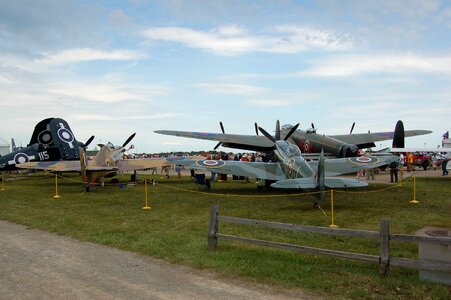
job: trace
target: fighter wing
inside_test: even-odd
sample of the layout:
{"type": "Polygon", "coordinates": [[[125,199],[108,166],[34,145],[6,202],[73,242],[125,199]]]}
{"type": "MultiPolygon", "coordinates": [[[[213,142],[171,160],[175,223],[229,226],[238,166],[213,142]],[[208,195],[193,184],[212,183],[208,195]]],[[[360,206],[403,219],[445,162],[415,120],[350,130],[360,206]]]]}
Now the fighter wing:
{"type": "Polygon", "coordinates": [[[80,161],[41,161],[39,162],[29,162],[16,165],[16,166],[20,168],[27,169],[44,170],[54,172],[78,172],[81,170],[80,161]]]}
{"type": "Polygon", "coordinates": [[[167,163],[166,159],[162,158],[157,158],[153,159],[123,159],[118,161],[116,165],[120,171],[127,171],[140,170],[161,167],[166,163],[167,163]]]}
{"type": "Polygon", "coordinates": [[[181,160],[174,162],[168,157],[168,161],[176,164],[186,166],[193,169],[208,171],[223,174],[229,174],[248,177],[265,179],[268,180],[280,180],[287,179],[282,169],[278,163],[245,162],[237,161],[204,160],[181,160]]]}
{"type": "MultiPolygon", "coordinates": [[[[333,159],[328,159],[324,160],[325,173],[325,177],[337,176],[342,174],[346,174],[356,172],[361,170],[365,170],[374,168],[391,163],[393,161],[399,160],[399,158],[390,155],[388,156],[377,156],[379,157],[371,156],[367,157],[367,156],[333,159]]],[[[317,161],[310,161],[309,164],[313,169],[317,170],[317,161]]]]}
{"type": "Polygon", "coordinates": [[[436,153],[447,152],[451,152],[451,148],[388,148],[388,152],[398,153],[401,152],[419,152],[436,153]]]}
{"type": "Polygon", "coordinates": [[[159,130],[155,131],[155,133],[182,137],[200,139],[221,142],[224,147],[248,150],[259,151],[269,151],[273,149],[273,143],[264,136],[249,135],[229,134],[216,133],[194,132],[181,131],[159,130]]]}
{"type": "MultiPolygon", "coordinates": [[[[29,162],[17,165],[17,167],[25,169],[45,170],[51,172],[80,172],[81,168],[80,161],[43,161],[39,162],[29,162]]],[[[89,164],[86,168],[87,171],[119,171],[118,167],[100,166],[89,166],[89,164]]]]}
{"type": "MultiPolygon", "coordinates": [[[[328,135],[331,137],[349,144],[353,144],[361,148],[365,148],[374,147],[374,142],[389,140],[393,139],[394,135],[394,132],[376,132],[374,133],[367,133],[339,135],[328,135]],[[371,144],[373,146],[367,146],[371,144]]],[[[404,136],[409,137],[423,135],[432,133],[432,131],[426,130],[408,130],[404,132],[404,136]]]]}
{"type": "Polygon", "coordinates": [[[170,162],[165,158],[161,158],[139,159],[123,159],[118,161],[116,165],[120,171],[130,171],[148,169],[152,168],[161,167],[164,165],[173,164],[177,164],[175,163],[182,160],[193,159],[200,160],[206,158],[203,156],[179,156],[171,158],[170,162]]]}

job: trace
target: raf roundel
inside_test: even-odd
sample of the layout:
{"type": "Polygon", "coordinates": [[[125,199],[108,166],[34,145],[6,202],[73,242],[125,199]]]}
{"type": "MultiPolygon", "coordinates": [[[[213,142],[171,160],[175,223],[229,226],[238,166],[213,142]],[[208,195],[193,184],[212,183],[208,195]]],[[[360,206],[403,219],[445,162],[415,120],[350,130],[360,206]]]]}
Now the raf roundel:
{"type": "Polygon", "coordinates": [[[74,137],[71,131],[65,128],[60,128],[57,133],[59,138],[63,141],[67,143],[72,143],[74,141],[74,137]]]}
{"type": "Polygon", "coordinates": [[[37,138],[38,138],[39,143],[46,145],[49,145],[53,140],[52,135],[50,130],[45,130],[39,133],[37,138]]]}
{"type": "Polygon", "coordinates": [[[349,161],[358,164],[373,164],[378,162],[379,160],[378,158],[374,157],[360,156],[362,157],[355,157],[349,158],[349,161]]]}
{"type": "Polygon", "coordinates": [[[213,160],[200,160],[195,163],[198,165],[203,167],[207,167],[215,168],[223,166],[225,163],[223,161],[213,160]]]}
{"type": "Polygon", "coordinates": [[[25,163],[29,161],[29,157],[24,153],[19,153],[15,155],[14,160],[16,164],[18,164],[25,163]]]}

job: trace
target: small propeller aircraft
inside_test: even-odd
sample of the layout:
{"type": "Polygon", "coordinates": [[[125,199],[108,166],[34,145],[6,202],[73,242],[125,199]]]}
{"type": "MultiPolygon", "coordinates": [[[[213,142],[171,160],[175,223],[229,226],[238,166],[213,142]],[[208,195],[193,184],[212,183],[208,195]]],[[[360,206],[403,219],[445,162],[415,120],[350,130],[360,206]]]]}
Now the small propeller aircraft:
{"type": "Polygon", "coordinates": [[[17,170],[17,164],[33,161],[64,160],[80,160],[78,148],[81,147],[85,148],[91,143],[95,136],[91,136],[85,144],[76,140],[74,135],[71,130],[69,125],[65,120],[58,118],[49,118],[43,120],[36,125],[29,144],[25,147],[16,148],[16,150],[6,155],[0,157],[0,171],[17,170]]]}
{"type": "MultiPolygon", "coordinates": [[[[312,122],[311,128],[305,131],[298,129],[290,135],[287,141],[298,146],[303,151],[304,155],[312,153],[318,154],[323,150],[326,155],[340,158],[349,157],[354,157],[358,155],[358,150],[368,148],[375,147],[375,142],[393,139],[398,141],[402,138],[427,134],[433,132],[426,130],[413,130],[405,131],[401,121],[398,121],[394,132],[386,132],[364,133],[354,134],[353,131],[355,124],[354,122],[349,133],[344,135],[325,135],[316,133],[317,129],[312,122]]],[[[218,141],[215,150],[220,146],[248,150],[263,152],[273,151],[273,143],[264,137],[258,135],[257,124],[255,124],[257,135],[226,134],[222,122],[220,124],[222,133],[189,132],[185,131],[157,130],[155,133],[191,138],[218,141]]],[[[276,121],[275,139],[279,140],[283,137],[287,136],[293,126],[288,124],[281,127],[279,120],[276,121]]]]}
{"type": "MultiPolygon", "coordinates": [[[[53,172],[81,172],[84,187],[87,192],[91,191],[93,186],[103,177],[112,177],[116,176],[117,172],[140,170],[159,167],[169,163],[164,158],[146,159],[122,159],[123,155],[126,150],[125,148],[130,141],[135,137],[136,133],[134,133],[120,146],[115,146],[111,143],[104,144],[93,160],[87,160],[85,149],[79,146],[79,155],[80,159],[77,161],[54,161],[30,162],[17,165],[20,168],[42,170],[53,172]]],[[[177,157],[174,161],[180,161],[184,158],[177,157]]]]}
{"type": "MultiPolygon", "coordinates": [[[[283,139],[276,140],[275,138],[262,128],[258,127],[259,131],[272,143],[277,162],[272,163],[210,160],[184,160],[175,163],[178,165],[183,165],[195,169],[225,174],[229,174],[248,177],[259,178],[273,182],[270,186],[274,188],[293,189],[317,189],[323,192],[326,187],[331,188],[345,188],[364,187],[368,185],[367,183],[356,179],[333,177],[340,175],[378,167],[399,159],[392,156],[384,156],[378,157],[368,156],[345,158],[325,159],[322,151],[317,161],[306,161],[302,156],[301,151],[297,145],[288,143],[289,138],[297,129],[299,124],[293,126],[283,139]]],[[[170,157],[166,160],[171,161],[170,157]]]]}

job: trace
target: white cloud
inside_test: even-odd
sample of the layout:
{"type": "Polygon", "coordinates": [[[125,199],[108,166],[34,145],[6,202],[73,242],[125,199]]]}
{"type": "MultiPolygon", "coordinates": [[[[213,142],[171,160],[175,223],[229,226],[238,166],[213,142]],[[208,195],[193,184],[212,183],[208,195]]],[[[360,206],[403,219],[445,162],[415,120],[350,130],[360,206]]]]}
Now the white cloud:
{"type": "Polygon", "coordinates": [[[135,51],[127,50],[120,50],[106,51],[88,48],[75,48],[73,49],[67,49],[60,52],[48,53],[41,54],[43,57],[34,61],[34,63],[38,64],[53,65],[57,65],[87,61],[104,60],[110,60],[114,61],[123,60],[134,60],[139,59],[143,57],[143,55],[135,51]]]}
{"type": "Polygon", "coordinates": [[[220,83],[205,82],[201,83],[197,83],[193,85],[199,88],[205,89],[211,93],[220,94],[248,95],[252,95],[264,93],[268,91],[268,89],[261,87],[253,85],[240,84],[232,83],[220,83]]]}
{"type": "Polygon", "coordinates": [[[154,113],[156,114],[144,115],[119,116],[104,115],[90,114],[76,114],[72,115],[72,118],[77,120],[88,121],[108,121],[131,120],[153,120],[160,119],[173,118],[178,115],[174,113],[154,113]]]}
{"type": "Polygon", "coordinates": [[[155,27],[149,28],[142,33],[147,39],[181,43],[188,47],[202,50],[220,55],[229,56],[239,55],[247,53],[259,52],[276,53],[297,53],[309,50],[346,50],[352,48],[352,39],[348,36],[309,28],[290,25],[284,25],[272,27],[268,32],[262,35],[251,35],[242,27],[235,25],[226,26],[215,28],[209,31],[202,31],[180,27],[155,27]]]}
{"type": "Polygon", "coordinates": [[[89,101],[107,103],[113,103],[125,101],[140,101],[151,100],[155,97],[165,95],[170,91],[164,87],[132,84],[119,82],[108,80],[104,81],[100,80],[98,81],[84,82],[80,81],[74,82],[59,82],[49,86],[47,90],[58,97],[73,99],[80,99],[85,101],[89,101]]]}
{"type": "Polygon", "coordinates": [[[355,76],[367,73],[409,74],[426,73],[440,73],[451,74],[451,56],[432,56],[408,54],[404,55],[353,55],[338,57],[324,58],[317,62],[314,62],[313,67],[299,73],[299,75],[316,76],[355,76]]]}
{"type": "Polygon", "coordinates": [[[273,99],[251,99],[246,102],[246,104],[250,106],[265,107],[277,107],[290,106],[294,104],[294,101],[289,100],[273,99]]]}

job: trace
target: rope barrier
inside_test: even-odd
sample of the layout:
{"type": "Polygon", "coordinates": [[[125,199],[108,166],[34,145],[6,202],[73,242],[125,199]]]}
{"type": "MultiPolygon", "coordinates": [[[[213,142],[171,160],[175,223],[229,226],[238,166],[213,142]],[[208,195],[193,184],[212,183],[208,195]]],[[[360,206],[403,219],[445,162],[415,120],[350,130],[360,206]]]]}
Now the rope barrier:
{"type": "Polygon", "coordinates": [[[299,196],[303,196],[319,194],[320,192],[299,193],[291,194],[266,195],[248,195],[228,194],[212,193],[208,192],[204,192],[187,189],[169,186],[169,185],[162,184],[157,182],[156,184],[167,188],[177,190],[194,193],[212,196],[219,196],[232,197],[253,198],[263,198],[282,197],[299,196]]]}

